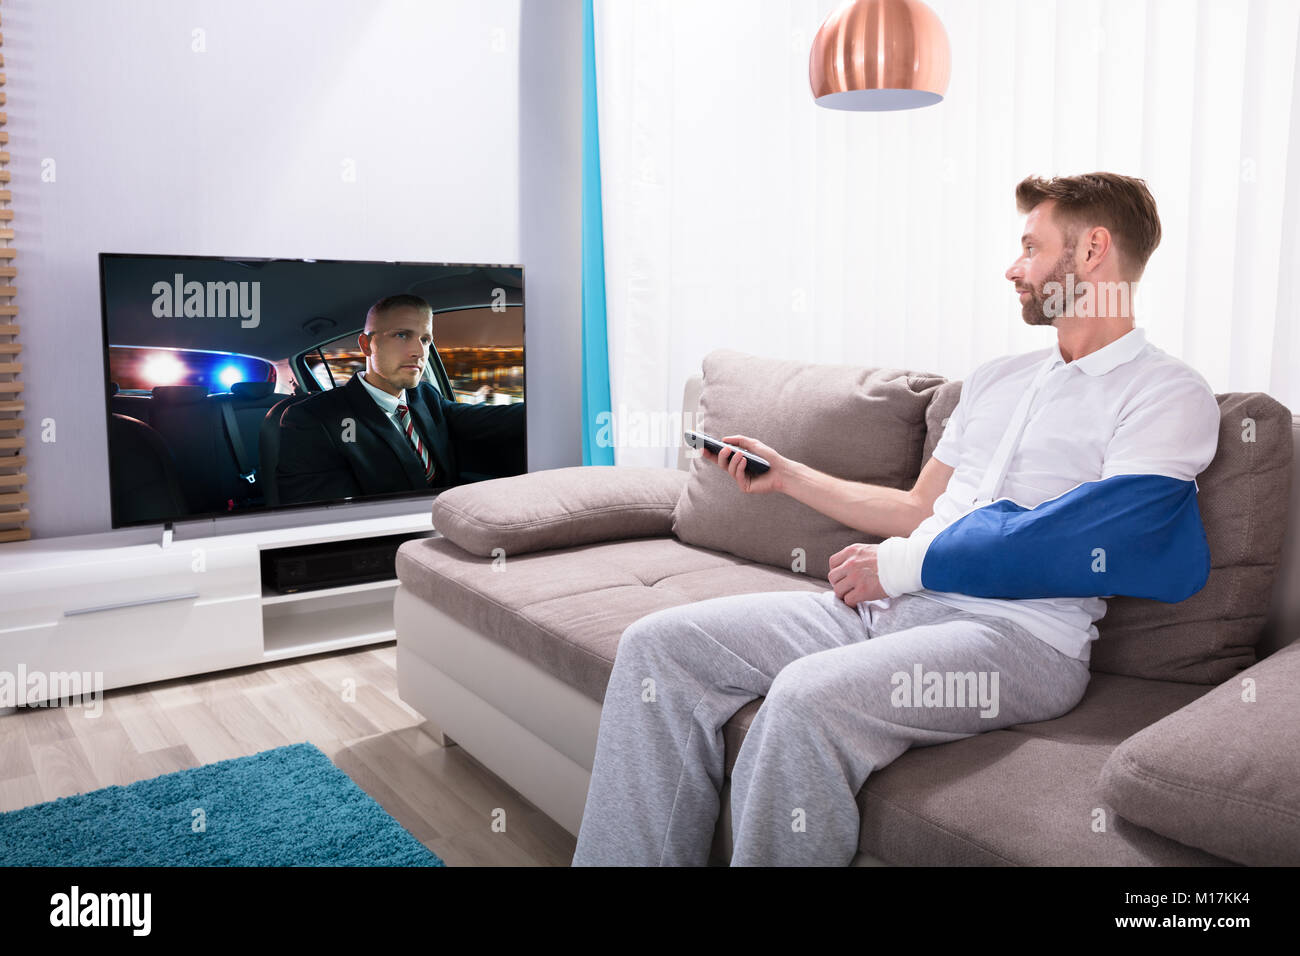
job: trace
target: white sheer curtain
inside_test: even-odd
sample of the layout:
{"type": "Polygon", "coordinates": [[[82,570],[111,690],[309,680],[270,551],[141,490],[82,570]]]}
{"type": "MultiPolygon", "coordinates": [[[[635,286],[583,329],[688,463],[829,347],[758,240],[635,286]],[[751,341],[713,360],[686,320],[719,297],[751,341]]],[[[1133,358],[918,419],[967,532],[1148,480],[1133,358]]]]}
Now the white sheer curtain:
{"type": "Polygon", "coordinates": [[[725,347],[773,357],[922,370],[960,379],[986,358],[1049,346],[1055,330],[1026,327],[1004,272],[1018,254],[1022,218],[1015,210],[1013,188],[1022,177],[1110,170],[1145,178],[1159,206],[1164,234],[1139,290],[1137,321],[1155,345],[1195,366],[1217,391],[1264,390],[1300,413],[1300,300],[1292,282],[1300,273],[1300,0],[928,0],[950,34],[953,73],[945,102],[917,112],[858,114],[821,109],[812,102],[806,71],[815,28],[840,0],[595,0],[611,383],[618,465],[675,465],[677,439],[671,427],[642,431],[681,412],[681,386],[710,349],[725,347]]]}

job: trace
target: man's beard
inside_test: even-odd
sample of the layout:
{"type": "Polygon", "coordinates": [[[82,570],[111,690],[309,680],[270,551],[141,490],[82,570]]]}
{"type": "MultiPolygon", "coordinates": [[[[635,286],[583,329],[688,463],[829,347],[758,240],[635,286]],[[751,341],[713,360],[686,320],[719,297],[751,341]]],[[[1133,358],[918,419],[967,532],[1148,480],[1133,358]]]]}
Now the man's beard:
{"type": "Polygon", "coordinates": [[[1022,315],[1025,323],[1031,325],[1052,325],[1063,311],[1064,295],[1066,284],[1066,271],[1073,263],[1074,249],[1067,249],[1057,261],[1039,289],[1028,288],[1029,299],[1022,304],[1022,315]],[[1057,297],[1055,308],[1058,314],[1049,316],[1046,312],[1046,302],[1053,294],[1045,294],[1043,290],[1051,283],[1055,283],[1054,292],[1057,297]]]}

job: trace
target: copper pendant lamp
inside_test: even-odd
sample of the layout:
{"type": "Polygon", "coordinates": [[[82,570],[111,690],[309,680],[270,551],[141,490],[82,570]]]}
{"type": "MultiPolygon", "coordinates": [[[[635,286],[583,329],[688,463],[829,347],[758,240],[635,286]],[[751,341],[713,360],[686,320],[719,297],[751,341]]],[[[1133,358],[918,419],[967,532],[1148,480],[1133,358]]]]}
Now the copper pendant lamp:
{"type": "Polygon", "coordinates": [[[810,84],[816,104],[827,108],[860,111],[906,110],[932,105],[943,100],[950,77],[950,49],[947,34],[937,15],[921,0],[849,0],[830,14],[820,26],[811,49],[809,65],[810,84]]]}

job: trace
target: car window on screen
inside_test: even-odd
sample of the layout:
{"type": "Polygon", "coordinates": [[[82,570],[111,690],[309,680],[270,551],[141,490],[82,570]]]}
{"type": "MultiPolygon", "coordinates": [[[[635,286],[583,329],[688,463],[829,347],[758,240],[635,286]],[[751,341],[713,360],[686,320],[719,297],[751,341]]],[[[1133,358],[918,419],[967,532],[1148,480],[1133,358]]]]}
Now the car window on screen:
{"type": "Polygon", "coordinates": [[[308,352],[303,358],[309,372],[320,387],[325,390],[346,385],[355,373],[365,368],[365,356],[358,345],[357,338],[362,329],[358,329],[308,352]]]}
{"type": "Polygon", "coordinates": [[[440,311],[433,315],[433,333],[434,343],[450,380],[454,400],[461,403],[511,404],[523,401],[523,310],[521,306],[490,307],[484,306],[440,311]]]}

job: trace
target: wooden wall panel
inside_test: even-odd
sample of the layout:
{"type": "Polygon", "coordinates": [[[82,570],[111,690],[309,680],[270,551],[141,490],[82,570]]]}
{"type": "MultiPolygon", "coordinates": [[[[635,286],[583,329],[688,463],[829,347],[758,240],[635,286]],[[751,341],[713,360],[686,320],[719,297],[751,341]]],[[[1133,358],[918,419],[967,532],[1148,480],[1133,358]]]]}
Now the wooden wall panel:
{"type": "MultiPolygon", "coordinates": [[[[26,486],[27,440],[24,436],[21,339],[18,315],[15,260],[17,256],[10,189],[0,189],[0,234],[0,303],[0,375],[0,542],[29,539],[29,492],[26,486]]],[[[0,183],[10,183],[8,150],[0,150],[0,183]]],[[[0,146],[8,144],[8,133],[3,129],[7,121],[7,111],[0,111],[0,146]]],[[[7,107],[6,74],[0,71],[0,106],[7,107]]],[[[3,55],[0,51],[0,68],[4,67],[3,55]]],[[[0,32],[0,49],[4,35],[0,32]]]]}

